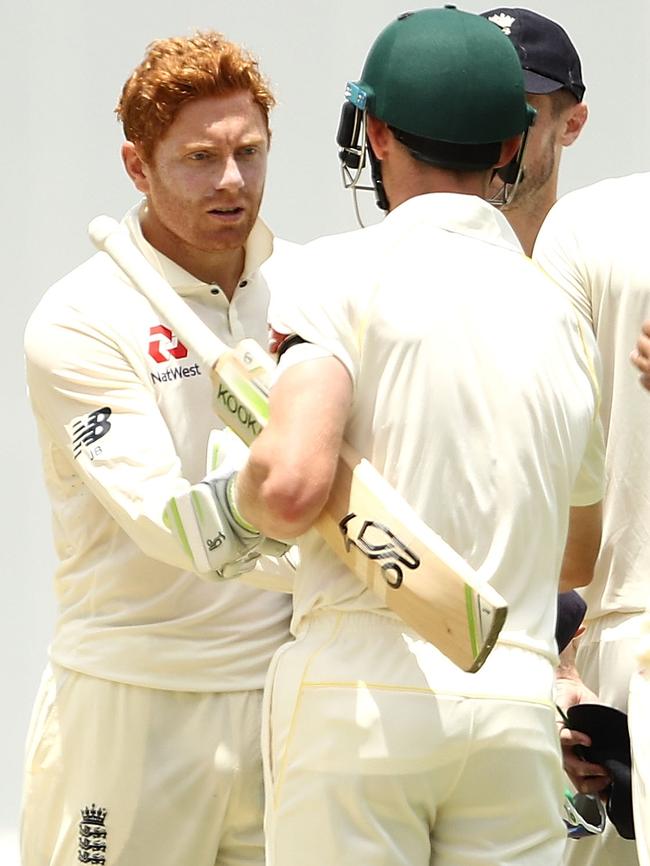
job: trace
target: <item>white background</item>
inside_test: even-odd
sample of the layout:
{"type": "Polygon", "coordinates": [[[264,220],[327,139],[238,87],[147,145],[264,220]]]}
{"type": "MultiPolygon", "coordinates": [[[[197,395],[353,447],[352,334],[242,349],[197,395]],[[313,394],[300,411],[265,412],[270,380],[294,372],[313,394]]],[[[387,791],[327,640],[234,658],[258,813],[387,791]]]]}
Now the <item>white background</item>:
{"type": "MultiPolygon", "coordinates": [[[[278,235],[298,241],[355,227],[350,199],[341,187],[334,138],[346,79],[358,77],[368,47],[381,28],[398,13],[428,5],[400,0],[230,0],[111,0],[110,4],[89,0],[0,0],[2,117],[1,155],[2,259],[4,282],[2,294],[2,403],[7,414],[2,425],[3,486],[1,532],[3,604],[0,609],[2,708],[0,719],[0,864],[17,864],[14,837],[18,819],[23,745],[32,701],[44,663],[54,617],[51,577],[54,565],[48,507],[41,480],[39,455],[23,381],[22,336],[26,319],[47,286],[93,252],[85,234],[88,221],[101,212],[119,217],[136,199],[119,160],[121,131],[112,112],[122,85],[152,39],[213,27],[254,51],[280,102],[272,118],[274,135],[263,215],[278,235]]],[[[649,165],[650,133],[646,103],[650,81],[650,4],[645,0],[623,0],[615,5],[599,0],[537,0],[534,9],[561,22],[581,52],[591,118],[578,144],[564,154],[561,193],[608,176],[643,170],[649,165]]],[[[468,0],[460,6],[469,11],[483,11],[485,3],[468,0]]]]}

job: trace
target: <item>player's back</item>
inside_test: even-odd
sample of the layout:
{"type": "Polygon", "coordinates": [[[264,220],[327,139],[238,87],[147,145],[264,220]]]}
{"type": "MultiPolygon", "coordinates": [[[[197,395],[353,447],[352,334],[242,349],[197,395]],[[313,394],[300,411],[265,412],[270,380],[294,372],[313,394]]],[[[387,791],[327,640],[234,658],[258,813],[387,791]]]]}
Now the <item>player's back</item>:
{"type": "MultiPolygon", "coordinates": [[[[336,262],[344,276],[328,297],[329,316],[340,336],[340,355],[355,381],[355,394],[346,437],[417,510],[423,519],[489,580],[510,604],[505,639],[552,654],[557,584],[573,488],[590,438],[598,394],[592,357],[570,305],[519,249],[502,215],[476,197],[438,194],[410,200],[369,233],[322,245],[323,258],[336,262]]],[[[317,539],[310,537],[303,552],[303,568],[294,602],[298,618],[311,608],[380,609],[380,603],[337,563],[317,539]]],[[[594,455],[594,478],[581,478],[586,500],[599,484],[597,467],[600,455],[594,455]]]]}

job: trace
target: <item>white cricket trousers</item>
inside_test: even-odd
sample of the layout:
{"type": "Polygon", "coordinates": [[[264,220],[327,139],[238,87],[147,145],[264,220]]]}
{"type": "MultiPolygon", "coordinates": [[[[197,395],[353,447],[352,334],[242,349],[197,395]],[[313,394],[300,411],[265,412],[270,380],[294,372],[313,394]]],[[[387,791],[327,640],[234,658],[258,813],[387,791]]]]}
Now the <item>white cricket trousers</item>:
{"type": "Polygon", "coordinates": [[[633,810],[637,851],[640,866],[650,866],[650,670],[646,669],[634,674],[630,683],[629,706],[629,727],[632,747],[633,767],[632,779],[633,791],[633,810]]]}
{"type": "Polygon", "coordinates": [[[28,737],[21,836],[22,866],[75,866],[81,862],[105,866],[260,866],[264,863],[263,822],[263,786],[260,747],[261,691],[210,694],[167,691],[115,683],[51,666],[44,674],[28,737]]]}
{"type": "MultiPolygon", "coordinates": [[[[628,696],[631,677],[638,667],[637,654],[638,637],[643,614],[639,613],[612,613],[590,622],[580,640],[576,660],[576,666],[584,683],[597,694],[602,702],[627,712],[628,696]]],[[[614,826],[608,821],[602,834],[575,840],[568,840],[565,855],[564,866],[638,866],[637,848],[634,840],[626,840],[619,836],[614,826]]]]}
{"type": "Polygon", "coordinates": [[[553,666],[549,660],[529,651],[498,646],[480,673],[466,675],[399,622],[376,614],[326,612],[307,619],[295,642],[278,649],[269,672],[262,726],[265,767],[267,866],[517,866],[557,866],[561,861],[566,832],[560,814],[563,791],[560,751],[552,704],[553,666]]]}

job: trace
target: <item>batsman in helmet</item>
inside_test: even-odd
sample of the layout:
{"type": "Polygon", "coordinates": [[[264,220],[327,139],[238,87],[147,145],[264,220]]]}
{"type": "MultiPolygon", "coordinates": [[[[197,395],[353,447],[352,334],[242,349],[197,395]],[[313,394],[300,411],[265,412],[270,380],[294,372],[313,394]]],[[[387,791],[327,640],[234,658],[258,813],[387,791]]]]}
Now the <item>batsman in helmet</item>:
{"type": "Polygon", "coordinates": [[[267,862],[279,866],[399,866],[550,866],[561,861],[566,835],[561,813],[563,778],[552,696],[557,651],[554,636],[557,592],[589,581],[598,546],[582,543],[599,524],[603,482],[603,441],[597,414],[599,391],[593,334],[581,333],[570,304],[528,259],[504,216],[487,199],[495,172],[501,179],[500,203],[507,200],[517,182],[527,131],[535,115],[526,102],[521,64],[509,39],[486,19],[448,7],[400,15],[374,41],[359,78],[348,83],[338,141],[346,182],[356,189],[369,168],[378,204],[388,215],[373,227],[316,241],[305,248],[294,292],[289,281],[270,309],[273,331],[290,335],[280,348],[279,374],[270,396],[270,418],[233,485],[233,496],[244,519],[271,538],[300,538],[301,564],[294,583],[293,641],[276,652],[267,681],[264,719],[267,862]],[[466,674],[404,624],[308,531],[329,498],[342,439],[371,462],[423,519],[507,599],[508,615],[500,640],[479,672],[466,674]]]}

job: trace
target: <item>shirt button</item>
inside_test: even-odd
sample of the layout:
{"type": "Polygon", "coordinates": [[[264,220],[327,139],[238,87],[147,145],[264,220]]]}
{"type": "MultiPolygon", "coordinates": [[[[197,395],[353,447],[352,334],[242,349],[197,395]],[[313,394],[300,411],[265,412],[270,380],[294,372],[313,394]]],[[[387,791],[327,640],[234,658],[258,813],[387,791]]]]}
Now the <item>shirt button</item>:
{"type": "Polygon", "coordinates": [[[220,289],[217,287],[213,287],[210,291],[212,295],[217,295],[220,293],[220,289]]]}
{"type": "Polygon", "coordinates": [[[242,288],[246,287],[248,283],[248,281],[247,280],[243,280],[239,283],[239,287],[242,288]]]}

